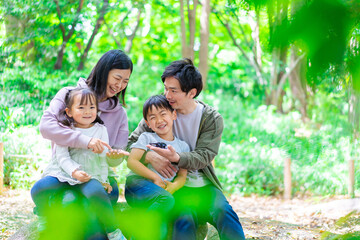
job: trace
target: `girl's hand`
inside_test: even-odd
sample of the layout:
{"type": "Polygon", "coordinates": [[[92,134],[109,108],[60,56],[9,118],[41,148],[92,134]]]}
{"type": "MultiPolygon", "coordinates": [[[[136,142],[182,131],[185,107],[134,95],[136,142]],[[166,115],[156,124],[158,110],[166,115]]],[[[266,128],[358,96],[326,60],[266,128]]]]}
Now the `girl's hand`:
{"type": "Polygon", "coordinates": [[[153,179],[153,183],[159,186],[164,189],[166,188],[166,185],[164,181],[159,177],[157,178],[154,180],[153,179]]]}
{"type": "Polygon", "coordinates": [[[99,154],[103,152],[104,150],[104,146],[108,148],[110,150],[112,149],[110,145],[109,144],[105,142],[100,139],[96,138],[92,138],[89,143],[88,145],[88,149],[90,149],[95,153],[99,153],[99,154]]]}
{"type": "Polygon", "coordinates": [[[87,182],[91,179],[91,175],[90,175],[83,171],[79,170],[75,170],[72,174],[72,177],[76,179],[81,182],[87,182]]]}
{"type": "Polygon", "coordinates": [[[102,183],[102,184],[104,188],[107,192],[108,193],[110,194],[112,191],[112,186],[108,183],[102,183]]]}
{"type": "Polygon", "coordinates": [[[106,153],[106,156],[112,159],[116,159],[121,158],[125,156],[129,156],[129,152],[119,149],[110,149],[112,150],[108,150],[110,151],[106,153]]]}

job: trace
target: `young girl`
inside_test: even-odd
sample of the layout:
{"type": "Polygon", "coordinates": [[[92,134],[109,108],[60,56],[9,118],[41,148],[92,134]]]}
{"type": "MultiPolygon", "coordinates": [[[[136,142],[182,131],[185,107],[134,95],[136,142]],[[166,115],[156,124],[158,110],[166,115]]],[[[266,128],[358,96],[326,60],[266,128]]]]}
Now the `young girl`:
{"type": "MultiPolygon", "coordinates": [[[[98,154],[89,149],[75,148],[66,147],[55,145],[55,154],[50,164],[45,170],[43,174],[43,178],[47,178],[47,182],[52,184],[47,185],[47,189],[43,189],[43,194],[39,194],[33,199],[38,209],[39,215],[46,216],[46,205],[43,201],[49,198],[46,193],[50,193],[54,190],[58,190],[62,188],[76,188],[89,200],[91,208],[95,211],[97,216],[102,224],[104,224],[105,230],[109,239],[125,239],[121,231],[117,228],[115,215],[109,198],[106,192],[110,193],[113,190],[108,181],[108,174],[109,166],[107,162],[112,160],[121,158],[123,154],[113,150],[108,145],[109,151],[106,148],[102,153],[98,154]]],[[[74,130],[78,131],[87,136],[100,139],[107,144],[108,138],[107,130],[102,121],[98,116],[98,103],[95,94],[90,90],[86,88],[76,88],[68,92],[65,98],[65,103],[66,107],[60,115],[59,123],[66,126],[71,126],[74,130]]]]}

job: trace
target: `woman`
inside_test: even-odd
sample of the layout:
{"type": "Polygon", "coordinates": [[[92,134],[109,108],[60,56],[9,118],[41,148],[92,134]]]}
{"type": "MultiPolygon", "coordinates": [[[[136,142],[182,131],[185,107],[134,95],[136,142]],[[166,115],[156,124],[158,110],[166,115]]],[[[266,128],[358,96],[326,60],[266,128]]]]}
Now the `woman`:
{"type": "MultiPolygon", "coordinates": [[[[133,68],[133,64],[131,60],[125,53],[120,50],[110,50],[101,57],[87,79],[80,78],[76,87],[86,87],[92,90],[95,94],[99,101],[99,105],[100,117],[107,129],[109,137],[109,145],[101,140],[96,138],[91,138],[79,132],[58,123],[58,119],[59,111],[65,107],[65,97],[68,91],[75,87],[66,87],[60,90],[51,102],[49,107],[44,113],[40,122],[40,131],[43,137],[52,141],[52,148],[54,144],[76,148],[92,149],[94,153],[102,153],[105,147],[114,149],[118,153],[127,154],[123,149],[127,146],[128,133],[129,135],[127,116],[123,106],[126,106],[125,99],[125,94],[133,68]]],[[[32,198],[42,198],[42,204],[49,206],[50,199],[54,196],[53,192],[46,192],[41,189],[46,189],[47,184],[51,184],[44,178],[35,183],[31,191],[32,198]]],[[[112,205],[117,202],[119,194],[117,183],[115,179],[115,175],[113,172],[109,174],[109,181],[113,190],[109,195],[112,205]]],[[[109,162],[110,167],[117,165],[121,162],[109,162]]]]}

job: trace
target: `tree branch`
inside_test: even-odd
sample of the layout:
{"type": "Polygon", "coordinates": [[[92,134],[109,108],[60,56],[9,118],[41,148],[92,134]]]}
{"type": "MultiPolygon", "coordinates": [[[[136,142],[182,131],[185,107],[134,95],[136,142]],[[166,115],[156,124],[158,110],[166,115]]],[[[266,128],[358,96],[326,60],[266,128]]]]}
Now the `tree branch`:
{"type": "Polygon", "coordinates": [[[298,64],[300,61],[305,55],[306,54],[302,54],[302,55],[298,57],[296,61],[294,62],[293,66],[290,67],[289,71],[284,74],[281,78],[278,85],[275,97],[277,97],[274,99],[278,99],[278,97],[279,97],[284,84],[286,80],[298,64]]]}
{"type": "Polygon", "coordinates": [[[60,24],[59,22],[59,27],[62,33],[62,36],[64,40],[65,38],[66,32],[61,20],[62,20],[60,7],[58,1],[56,0],[53,1],[56,3],[56,9],[59,20],[60,24]]]}

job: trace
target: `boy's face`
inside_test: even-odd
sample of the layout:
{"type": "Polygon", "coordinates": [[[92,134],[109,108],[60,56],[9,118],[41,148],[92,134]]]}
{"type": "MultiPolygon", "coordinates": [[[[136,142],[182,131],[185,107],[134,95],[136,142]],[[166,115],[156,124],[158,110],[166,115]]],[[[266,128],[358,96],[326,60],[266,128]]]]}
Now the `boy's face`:
{"type": "Polygon", "coordinates": [[[196,91],[197,90],[193,89],[187,93],[183,92],[181,89],[180,83],[179,82],[176,78],[172,77],[167,77],[169,78],[165,78],[164,85],[164,93],[169,103],[177,112],[182,113],[187,110],[188,107],[191,106],[190,102],[192,102],[195,95],[196,91]]]}
{"type": "Polygon", "coordinates": [[[172,135],[172,130],[173,122],[176,118],[176,113],[175,109],[172,113],[169,109],[163,108],[157,108],[153,106],[152,106],[147,115],[147,120],[145,120],[148,126],[156,133],[161,137],[163,136],[172,135]]]}

